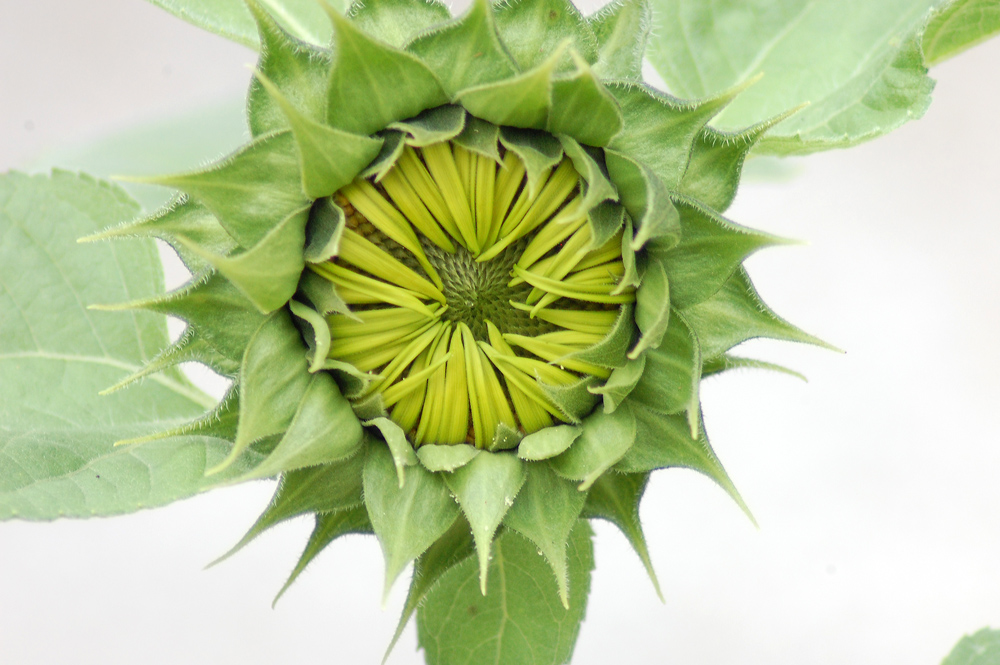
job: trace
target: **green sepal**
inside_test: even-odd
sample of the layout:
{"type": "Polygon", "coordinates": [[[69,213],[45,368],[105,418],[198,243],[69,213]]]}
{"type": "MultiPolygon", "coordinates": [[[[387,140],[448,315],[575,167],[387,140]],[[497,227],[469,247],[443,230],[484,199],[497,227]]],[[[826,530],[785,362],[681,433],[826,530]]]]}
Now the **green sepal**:
{"type": "Polygon", "coordinates": [[[232,556],[259,535],[276,524],[307,513],[326,513],[344,510],[362,505],[362,492],[361,473],[365,458],[365,454],[359,454],[338,463],[306,468],[283,474],[269,505],[240,541],[225,554],[209,565],[215,565],[232,556]]]}
{"type": "Polygon", "coordinates": [[[348,183],[380,153],[383,140],[343,131],[329,126],[310,117],[295,107],[263,73],[255,71],[255,78],[264,88],[284,114],[291,129],[298,148],[302,188],[305,194],[312,200],[331,195],[348,183]]]}
{"type": "Polygon", "coordinates": [[[624,231],[621,241],[622,259],[624,268],[624,272],[613,293],[619,293],[630,287],[637,287],[641,284],[641,280],[639,276],[637,255],[635,250],[632,245],[634,236],[633,224],[629,215],[624,214],[624,231]]]}
{"type": "Polygon", "coordinates": [[[237,436],[229,456],[220,464],[209,470],[208,474],[217,473],[233,463],[250,444],[265,437],[281,433],[288,429],[312,379],[307,370],[301,339],[287,311],[281,310],[268,317],[249,341],[240,371],[240,412],[237,436]]]}
{"type": "MultiPolygon", "coordinates": [[[[598,162],[594,155],[569,136],[558,136],[566,156],[572,161],[574,167],[586,184],[582,206],[588,211],[605,201],[611,201],[615,202],[619,200],[619,194],[609,177],[607,172],[602,164],[598,162]]],[[[601,151],[594,151],[599,155],[601,151]]]]}
{"type": "Polygon", "coordinates": [[[526,435],[522,440],[518,448],[517,454],[522,459],[530,461],[538,461],[552,458],[562,453],[569,448],[582,432],[581,427],[574,425],[554,425],[526,435]]]}
{"type": "Polygon", "coordinates": [[[374,40],[333,9],[324,4],[334,28],[334,62],[331,72],[328,92],[327,123],[333,127],[352,133],[366,135],[385,128],[392,122],[415,116],[424,110],[446,103],[448,99],[437,78],[422,61],[410,54],[374,40]]]}
{"type": "Polygon", "coordinates": [[[385,594],[408,563],[422,554],[450,528],[459,514],[459,509],[440,475],[429,472],[418,464],[409,468],[405,485],[399,488],[394,461],[388,447],[376,442],[369,446],[363,474],[364,496],[373,529],[381,545],[386,563],[385,594]]]}
{"type": "Polygon", "coordinates": [[[604,475],[594,483],[587,495],[582,514],[585,518],[606,520],[618,527],[628,540],[645,567],[658,597],[663,601],[663,596],[648,550],[639,515],[639,505],[647,485],[650,473],[633,474],[611,473],[604,475]]]}
{"type": "Polygon", "coordinates": [[[503,519],[503,524],[531,540],[545,557],[555,575],[560,598],[564,607],[569,608],[567,548],[570,533],[579,517],[587,497],[586,493],[578,491],[572,482],[558,476],[547,463],[540,462],[526,463],[526,479],[517,499],[503,519]]]}
{"type": "Polygon", "coordinates": [[[451,15],[447,7],[437,0],[354,0],[346,13],[347,17],[362,30],[373,37],[396,48],[402,48],[415,34],[451,19],[451,15]]]}
{"type": "Polygon", "coordinates": [[[360,371],[351,364],[333,359],[328,358],[324,361],[323,369],[330,371],[337,382],[343,395],[350,400],[357,399],[366,392],[371,383],[377,379],[377,375],[360,371]]]}
{"type": "Polygon", "coordinates": [[[689,417],[685,414],[674,414],[668,415],[652,411],[633,400],[627,400],[617,412],[632,411],[636,425],[636,435],[635,444],[615,466],[614,470],[621,473],[645,473],[657,469],[677,467],[689,468],[709,477],[728,493],[756,526],[756,521],[712,449],[703,428],[699,429],[697,439],[691,436],[689,417]]]}
{"type": "Polygon", "coordinates": [[[437,76],[448,95],[454,98],[459,91],[474,85],[488,83],[508,78],[518,73],[516,67],[501,42],[497,33],[493,11],[489,0],[473,0],[465,14],[449,22],[417,36],[405,47],[408,51],[418,56],[437,76]]]}
{"type": "Polygon", "coordinates": [[[301,322],[299,327],[302,331],[310,353],[309,368],[310,373],[315,373],[323,369],[328,355],[332,340],[329,325],[325,318],[309,306],[293,300],[289,302],[289,308],[296,321],[301,322]],[[312,334],[306,334],[303,329],[306,325],[312,334]]]}
{"type": "Polygon", "coordinates": [[[557,52],[536,67],[510,78],[487,83],[479,83],[459,91],[456,95],[457,101],[474,115],[498,125],[506,125],[522,128],[545,129],[551,107],[552,79],[562,52],[557,52]]]}
{"type": "MultiPolygon", "coordinates": [[[[592,236],[590,248],[595,249],[602,246],[606,242],[623,226],[625,219],[625,211],[622,205],[606,199],[590,209],[587,214],[587,220],[592,236]]],[[[620,281],[617,289],[623,288],[620,281]]]]}
{"type": "Polygon", "coordinates": [[[722,373],[727,371],[741,369],[760,369],[769,370],[795,377],[803,381],[807,381],[806,376],[789,368],[777,364],[755,359],[740,357],[724,354],[703,361],[702,372],[703,378],[722,373]]]}
{"type": "Polygon", "coordinates": [[[720,290],[709,298],[683,311],[685,318],[697,335],[704,357],[711,358],[718,356],[746,340],[760,337],[811,344],[834,350],[838,350],[819,339],[802,331],[775,314],[760,298],[744,268],[740,266],[720,290]]]}
{"type": "Polygon", "coordinates": [[[528,192],[531,197],[536,196],[539,177],[559,164],[564,154],[561,143],[557,139],[546,132],[537,130],[509,127],[500,127],[500,143],[507,149],[515,153],[524,163],[526,171],[528,192]]]}
{"type": "Polygon", "coordinates": [[[272,602],[272,609],[279,600],[316,556],[335,540],[342,536],[350,534],[374,534],[365,508],[363,504],[354,507],[325,513],[316,513],[314,529],[297,563],[284,584],[277,594],[272,602]]]}
{"type": "Polygon", "coordinates": [[[652,13],[648,0],[616,0],[598,11],[587,19],[595,35],[598,45],[598,59],[592,68],[601,79],[620,79],[641,81],[643,59],[652,24],[652,13]]]}
{"type": "Polygon", "coordinates": [[[606,413],[613,413],[631,393],[640,379],[645,369],[645,355],[643,354],[633,360],[629,360],[624,366],[614,369],[608,379],[603,385],[591,387],[590,391],[603,397],[603,408],[606,413]]]}
{"type": "Polygon", "coordinates": [[[721,213],[728,209],[735,197],[742,173],[743,165],[749,153],[769,129],[791,115],[794,111],[766,120],[739,132],[724,132],[705,126],[694,141],[687,168],[677,187],[679,193],[698,200],[721,213]]]}
{"type": "MultiPolygon", "coordinates": [[[[511,0],[495,5],[496,25],[503,44],[523,72],[536,67],[549,55],[567,43],[580,53],[586,63],[596,63],[598,43],[591,27],[570,0],[511,0]]],[[[572,63],[566,62],[564,66],[571,69],[572,63]]]]}
{"type": "MultiPolygon", "coordinates": [[[[624,366],[628,360],[628,352],[634,340],[634,324],[633,313],[634,307],[632,303],[625,303],[620,307],[618,315],[608,334],[599,342],[581,351],[573,353],[570,357],[608,368],[615,368],[624,366]]],[[[587,388],[593,393],[594,385],[587,388]]]]}
{"type": "Polygon", "coordinates": [[[526,474],[525,463],[511,453],[494,453],[483,450],[468,463],[452,473],[443,475],[444,481],[455,497],[470,525],[478,556],[480,573],[480,590],[485,597],[487,591],[487,574],[490,558],[491,547],[495,533],[518,494],[525,481],[526,474]]]}
{"type": "Polygon", "coordinates": [[[670,284],[666,268],[660,255],[652,254],[647,257],[642,278],[636,292],[635,323],[641,333],[638,341],[628,354],[628,358],[635,359],[647,350],[659,347],[670,322],[670,284]]]}
{"type": "MultiPolygon", "coordinates": [[[[329,51],[301,41],[288,34],[256,0],[244,0],[255,20],[260,39],[260,57],[257,64],[257,70],[265,75],[282,95],[308,118],[319,122],[325,115],[328,74],[331,63],[329,51]]],[[[266,91],[258,80],[252,78],[247,99],[247,115],[251,136],[256,137],[274,131],[288,128],[289,124],[276,99],[266,91]]]]}
{"type": "MultiPolygon", "coordinates": [[[[657,348],[645,351],[646,363],[642,376],[630,394],[630,399],[652,410],[666,414],[688,411],[698,412],[701,357],[698,341],[681,314],[675,311],[662,342],[657,348]]],[[[692,419],[692,431],[697,432],[697,421],[692,419]]]]}
{"type": "Polygon", "coordinates": [[[546,129],[555,134],[567,135],[586,145],[604,147],[623,129],[623,116],[615,99],[599,81],[587,62],[574,49],[570,51],[577,70],[571,74],[559,75],[552,83],[552,101],[546,129]]]}
{"type": "Polygon", "coordinates": [[[258,137],[227,158],[203,170],[184,174],[133,180],[177,188],[204,204],[216,217],[229,234],[244,248],[254,247],[264,239],[277,223],[311,202],[303,194],[298,164],[299,160],[295,139],[289,130],[258,137]]]}
{"type": "Polygon", "coordinates": [[[571,384],[563,385],[550,385],[538,380],[538,384],[548,399],[563,415],[564,419],[568,422],[574,424],[580,423],[585,416],[592,411],[598,399],[588,389],[595,385],[598,380],[595,376],[585,376],[571,384]]]}
{"type": "Polygon", "coordinates": [[[299,291],[313,306],[321,315],[326,316],[335,313],[353,316],[346,303],[342,300],[332,282],[314,273],[310,270],[305,270],[302,275],[299,285],[299,291]]]}
{"type": "Polygon", "coordinates": [[[213,272],[197,278],[180,289],[163,295],[100,309],[143,309],[177,317],[189,325],[185,335],[193,335],[216,352],[215,363],[209,366],[225,375],[234,376],[242,362],[245,349],[250,340],[265,318],[252,304],[243,293],[218,273],[213,272]]]}
{"type": "Polygon", "coordinates": [[[460,515],[448,531],[416,559],[412,578],[406,601],[393,637],[388,646],[382,661],[383,665],[387,660],[407,624],[422,602],[446,572],[475,555],[475,547],[469,523],[460,515]]]}
{"type": "Polygon", "coordinates": [[[608,89],[621,105],[626,126],[610,145],[612,149],[648,167],[671,189],[676,188],[686,171],[695,139],[711,118],[717,114],[730,102],[737,91],[728,92],[714,98],[693,104],[684,102],[646,86],[632,83],[613,83],[608,85],[608,89]]]}
{"type": "Polygon", "coordinates": [[[306,227],[306,233],[305,248],[303,254],[305,261],[309,263],[320,263],[330,260],[339,253],[339,245],[346,222],[345,212],[329,197],[324,197],[313,204],[306,227]]]}
{"type": "Polygon", "coordinates": [[[227,254],[236,248],[237,244],[208,209],[185,195],[178,195],[162,208],[151,215],[106,229],[96,234],[82,238],[78,242],[91,242],[100,240],[124,238],[158,238],[168,243],[176,251],[190,272],[196,275],[209,266],[197,254],[190,252],[180,238],[216,254],[227,254]]]}
{"type": "Polygon", "coordinates": [[[189,250],[209,263],[243,292],[258,310],[265,314],[271,313],[284,305],[296,292],[304,265],[302,249],[305,243],[305,229],[308,219],[309,207],[304,207],[292,212],[265,235],[258,244],[240,253],[227,256],[213,254],[183,240],[189,250]]]}
{"type": "Polygon", "coordinates": [[[462,132],[454,138],[454,143],[468,150],[492,159],[498,163],[502,162],[498,147],[499,133],[500,129],[497,125],[470,115],[467,119],[462,132]]]}
{"type": "Polygon", "coordinates": [[[451,472],[469,463],[475,456],[479,454],[480,450],[473,446],[464,444],[445,445],[423,444],[416,451],[417,457],[422,465],[430,471],[435,472],[451,472]]]}
{"type": "Polygon", "coordinates": [[[406,144],[416,147],[424,147],[432,144],[451,140],[462,132],[466,124],[466,113],[461,107],[449,104],[426,110],[412,118],[392,123],[389,128],[404,132],[410,136],[404,140],[406,144]]]}
{"type": "Polygon", "coordinates": [[[284,472],[317,465],[334,463],[356,454],[361,447],[362,429],[347,400],[343,397],[331,375],[322,372],[314,375],[287,430],[274,450],[252,471],[240,478],[240,481],[273,476],[284,472]]]}
{"type": "Polygon", "coordinates": [[[474,561],[468,558],[445,573],[420,605],[417,617],[418,641],[425,652],[428,665],[447,665],[453,663],[491,663],[495,665],[523,665],[531,663],[566,663],[570,659],[584,613],[590,588],[590,573],[593,568],[592,532],[585,520],[579,520],[571,533],[568,546],[570,609],[563,609],[551,570],[535,544],[514,531],[505,529],[497,539],[489,573],[494,582],[493,591],[484,598],[474,586],[478,572],[474,561]]]}
{"type": "Polygon", "coordinates": [[[380,182],[394,165],[401,155],[406,147],[406,137],[404,133],[392,130],[383,130],[377,134],[383,141],[383,146],[378,156],[357,177],[364,178],[374,177],[375,182],[380,182]]]}
{"type": "Polygon", "coordinates": [[[133,445],[180,436],[207,436],[231,442],[235,438],[238,422],[239,405],[238,388],[234,384],[227,392],[217,405],[210,411],[192,421],[164,430],[141,436],[115,442],[115,446],[133,445]]]}
{"type": "Polygon", "coordinates": [[[785,242],[776,237],[739,226],[723,218],[712,210],[693,200],[679,198],[676,202],[680,217],[682,236],[681,242],[668,250],[658,240],[650,243],[649,252],[661,255],[666,266],[671,287],[671,299],[675,308],[684,309],[707,299],[717,292],[728,280],[747,257],[759,249],[785,242]]]}
{"type": "Polygon", "coordinates": [[[378,417],[364,422],[365,426],[375,427],[379,431],[391,454],[398,481],[398,488],[403,489],[406,479],[406,467],[417,465],[419,461],[404,431],[393,421],[386,417],[378,417]]]}
{"type": "Polygon", "coordinates": [[[485,448],[490,452],[498,452],[512,450],[518,446],[523,437],[519,429],[516,429],[503,422],[499,422],[496,427],[493,437],[490,442],[485,448]]]}
{"type": "Polygon", "coordinates": [[[621,202],[636,225],[635,233],[631,242],[633,250],[638,251],[649,242],[655,240],[663,248],[671,247],[680,241],[681,229],[679,213],[665,184],[650,168],[624,155],[611,150],[605,150],[605,158],[608,171],[617,188],[621,202]]]}
{"type": "Polygon", "coordinates": [[[619,409],[610,414],[600,411],[596,411],[584,420],[580,437],[562,454],[549,460],[553,470],[561,476],[570,480],[580,481],[579,491],[585,491],[604,473],[626,455],[634,443],[637,431],[635,418],[629,409],[619,409]]]}

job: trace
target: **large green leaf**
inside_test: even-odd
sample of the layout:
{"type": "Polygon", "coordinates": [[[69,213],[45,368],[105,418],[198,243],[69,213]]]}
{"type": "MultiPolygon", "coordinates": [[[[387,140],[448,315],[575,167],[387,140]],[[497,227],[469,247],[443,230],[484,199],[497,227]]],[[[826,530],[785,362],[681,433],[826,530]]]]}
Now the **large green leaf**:
{"type": "Polygon", "coordinates": [[[924,56],[928,64],[932,65],[951,57],[1000,32],[1000,5],[994,0],[954,0],[938,9],[927,25],[923,40],[924,56]]]}
{"type": "MultiPolygon", "coordinates": [[[[259,48],[258,32],[254,21],[243,0],[148,0],[154,4],[199,27],[254,49],[259,48]]],[[[325,45],[330,41],[331,31],[329,24],[317,0],[258,0],[259,4],[277,19],[278,23],[292,35],[304,41],[319,45],[325,45]]],[[[346,7],[344,0],[325,0],[342,10],[346,7]]]]}
{"type": "Polygon", "coordinates": [[[1000,661],[1000,630],[993,630],[989,628],[983,628],[974,634],[964,636],[944,660],[941,665],[992,665],[1000,661]]]}
{"type": "Polygon", "coordinates": [[[115,448],[116,441],[154,432],[200,415],[213,403],[173,368],[148,378],[142,390],[124,390],[105,397],[97,393],[139,369],[169,343],[164,316],[145,312],[110,313],[87,310],[87,304],[146,298],[162,290],[162,274],[155,244],[147,240],[80,245],[76,239],[132,217],[139,207],[118,188],[83,176],[58,171],[49,176],[27,176],[15,173],[0,176],[0,464],[0,519],[16,516],[31,519],[123,513],[189,496],[247,470],[241,466],[209,480],[204,471],[224,458],[230,444],[211,437],[181,437],[115,448]]]}
{"type": "Polygon", "coordinates": [[[570,536],[568,546],[569,581],[569,610],[562,607],[552,570],[533,542],[509,530],[497,540],[489,572],[492,581],[489,595],[483,597],[479,591],[477,562],[471,557],[444,574],[437,586],[432,589],[418,612],[418,636],[429,665],[551,665],[569,662],[586,605],[593,559],[590,526],[583,520],[577,522],[570,536]]]}
{"type": "MultiPolygon", "coordinates": [[[[675,94],[690,98],[708,97],[763,72],[764,78],[739,96],[717,119],[716,127],[732,130],[746,127],[808,102],[809,106],[776,126],[757,149],[777,153],[801,153],[847,146],[882,135],[923,114],[929,103],[933,81],[928,77],[921,46],[930,11],[941,0],[753,0],[724,0],[708,3],[701,0],[652,0],[658,28],[650,44],[649,58],[675,94]]],[[[996,31],[996,2],[960,2],[954,9],[955,30],[932,21],[931,61],[950,54],[996,31]],[[978,13],[975,5],[992,6],[982,25],[972,25],[978,13]]]]}

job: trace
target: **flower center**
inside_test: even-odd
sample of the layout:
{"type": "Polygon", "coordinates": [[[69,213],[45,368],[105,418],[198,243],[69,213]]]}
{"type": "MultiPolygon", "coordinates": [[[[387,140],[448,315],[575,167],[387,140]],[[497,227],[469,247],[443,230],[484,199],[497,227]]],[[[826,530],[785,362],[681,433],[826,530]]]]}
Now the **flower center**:
{"type": "Polygon", "coordinates": [[[622,230],[597,244],[583,202],[581,178],[566,157],[529,184],[524,163],[511,151],[504,152],[501,163],[449,141],[416,149],[408,146],[381,180],[357,179],[333,197],[347,217],[336,259],[311,268],[329,281],[350,311],[328,317],[332,339],[329,356],[366,374],[367,387],[353,400],[356,408],[387,415],[406,431],[414,445],[471,443],[487,450],[513,446],[525,434],[559,422],[572,422],[584,415],[573,411],[592,407],[586,387],[610,375],[610,369],[593,358],[593,352],[621,323],[623,305],[635,301],[634,287],[618,284],[625,271],[622,255],[622,230]]]}

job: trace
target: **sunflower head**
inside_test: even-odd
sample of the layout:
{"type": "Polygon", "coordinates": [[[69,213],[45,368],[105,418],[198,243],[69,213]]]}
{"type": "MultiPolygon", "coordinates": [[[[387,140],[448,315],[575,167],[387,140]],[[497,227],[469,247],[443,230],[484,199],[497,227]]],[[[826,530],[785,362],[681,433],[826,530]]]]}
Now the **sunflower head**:
{"type": "MultiPolygon", "coordinates": [[[[153,180],[183,193],[157,214],[103,234],[156,236],[173,245],[195,276],[182,290],[132,305],[170,314],[188,322],[182,337],[138,376],[193,359],[232,379],[232,389],[212,414],[179,430],[230,440],[228,466],[240,457],[251,470],[244,479],[280,476],[277,495],[244,542],[278,521],[308,512],[316,515],[317,529],[294,575],[338,535],[373,531],[386,557],[387,587],[409,562],[418,566],[402,623],[426,600],[432,605],[435,583],[474,567],[486,598],[494,548],[552,568],[551,592],[575,627],[582,616],[590,564],[588,518],[607,518],[623,529],[653,576],[636,510],[651,470],[688,467],[711,477],[744,506],[707,441],[699,412],[700,379],[728,369],[762,364],[729,355],[730,348],[754,336],[815,342],[763,305],[741,264],[749,254],[778,240],[735,225],[720,214],[732,201],[747,152],[774,121],[731,134],[707,125],[739,91],[697,101],[680,101],[641,82],[641,66],[650,13],[642,0],[621,1],[585,19],[568,0],[525,0],[498,5],[479,0],[455,19],[441,3],[416,0],[356,3],[345,16],[329,9],[334,35],[329,49],[296,41],[255,0],[246,1],[259,26],[262,53],[247,100],[251,143],[207,169],[153,180]]],[[[568,657],[573,642],[554,636],[557,659],[568,657]]]]}

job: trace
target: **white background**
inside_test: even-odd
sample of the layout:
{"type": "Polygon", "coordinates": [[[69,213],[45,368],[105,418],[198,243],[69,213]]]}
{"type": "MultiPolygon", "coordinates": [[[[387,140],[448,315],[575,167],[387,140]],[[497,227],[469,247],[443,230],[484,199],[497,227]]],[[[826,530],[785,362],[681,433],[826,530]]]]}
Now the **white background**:
{"type": "MultiPolygon", "coordinates": [[[[936,68],[935,102],[924,119],[863,147],[784,163],[785,182],[749,180],[728,216],[745,225],[808,241],[809,245],[767,250],[747,262],[759,289],[776,311],[848,352],[844,355],[791,345],[757,343],[746,351],[790,365],[810,376],[808,385],[782,375],[748,371],[704,382],[706,422],[716,450],[762,526],[755,530],[721,490],[691,471],[655,473],[641,513],[667,603],[659,604],[637,559],[616,531],[597,524],[597,570],[574,664],[675,663],[686,665],[936,665],[963,633],[1000,623],[1000,344],[1000,230],[1000,137],[995,126],[1000,99],[999,42],[980,47],[936,68]]],[[[407,583],[399,582],[384,612],[380,608],[382,561],[375,539],[358,537],[338,542],[321,555],[272,612],[269,602],[292,567],[312,525],[305,520],[279,526],[231,560],[206,572],[201,568],[236,541],[266,504],[272,487],[263,482],[215,492],[164,508],[113,519],[0,524],[0,664],[377,663],[395,625],[407,583]]],[[[253,55],[135,0],[0,0],[0,170],[27,166],[41,151],[241,93],[253,55]]],[[[412,625],[389,662],[420,664],[412,625]]]]}

